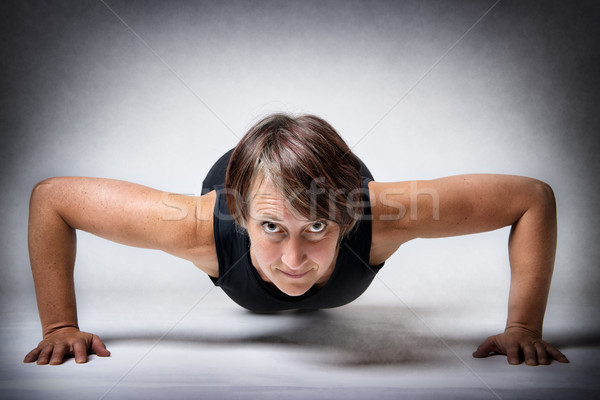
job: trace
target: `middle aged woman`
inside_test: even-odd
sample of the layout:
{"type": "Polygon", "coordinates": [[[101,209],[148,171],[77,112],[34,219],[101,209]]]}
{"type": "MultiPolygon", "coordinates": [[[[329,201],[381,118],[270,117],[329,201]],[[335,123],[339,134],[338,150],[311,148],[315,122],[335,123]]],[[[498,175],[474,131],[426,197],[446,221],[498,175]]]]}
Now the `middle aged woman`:
{"type": "Polygon", "coordinates": [[[289,309],[313,309],[339,307],[354,300],[365,291],[386,260],[404,243],[415,238],[445,237],[488,231],[512,225],[509,241],[511,284],[506,331],[486,339],[473,355],[480,358],[496,352],[508,355],[508,363],[547,364],[553,359],[568,363],[565,356],[542,339],[542,325],[551,280],[556,244],[556,212],[553,192],[547,184],[531,178],[501,175],[464,175],[425,181],[383,183],[374,181],[370,172],[326,121],[314,116],[273,114],[254,125],[236,146],[215,164],[204,181],[202,197],[175,195],[126,182],[103,179],[65,177],[47,179],[34,187],[30,205],[29,236],[30,256],[44,338],[25,358],[25,362],[60,364],[65,355],[74,355],[77,362],[86,362],[88,353],[109,354],[99,337],[79,330],[74,293],[75,230],[80,229],[108,239],[133,246],[160,249],[193,262],[238,304],[254,312],[272,312],[289,309]]]}

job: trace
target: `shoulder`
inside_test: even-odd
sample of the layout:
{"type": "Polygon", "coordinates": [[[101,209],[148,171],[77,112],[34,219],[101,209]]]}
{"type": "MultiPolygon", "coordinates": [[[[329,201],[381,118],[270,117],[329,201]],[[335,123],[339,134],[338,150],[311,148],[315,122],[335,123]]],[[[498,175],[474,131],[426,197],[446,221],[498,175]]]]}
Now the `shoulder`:
{"type": "Polygon", "coordinates": [[[190,261],[197,267],[209,275],[214,277],[218,277],[218,262],[215,244],[213,223],[214,219],[214,210],[217,196],[214,190],[206,194],[198,197],[184,196],[174,196],[170,200],[169,206],[174,207],[180,210],[181,216],[188,228],[186,230],[188,233],[178,245],[173,253],[175,255],[190,261]]]}
{"type": "Polygon", "coordinates": [[[371,222],[372,236],[371,243],[370,264],[375,265],[379,264],[387,260],[402,244],[410,239],[408,232],[408,227],[405,223],[405,219],[407,211],[410,207],[410,182],[383,183],[372,181],[368,183],[370,207],[371,209],[371,222]]]}

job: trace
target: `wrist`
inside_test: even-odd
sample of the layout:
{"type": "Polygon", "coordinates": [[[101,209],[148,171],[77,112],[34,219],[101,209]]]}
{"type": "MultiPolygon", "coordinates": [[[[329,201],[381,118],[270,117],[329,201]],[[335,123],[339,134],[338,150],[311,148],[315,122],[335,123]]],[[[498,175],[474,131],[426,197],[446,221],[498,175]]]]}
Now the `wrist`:
{"type": "Polygon", "coordinates": [[[530,324],[526,324],[515,322],[508,322],[505,328],[505,332],[518,331],[524,332],[523,331],[527,332],[535,337],[542,338],[542,326],[531,326],[530,324]]]}
{"type": "Polygon", "coordinates": [[[59,325],[51,326],[43,328],[43,332],[42,337],[45,337],[44,338],[49,335],[53,334],[59,331],[71,330],[75,330],[79,331],[79,328],[77,324],[61,324],[59,325]]]}

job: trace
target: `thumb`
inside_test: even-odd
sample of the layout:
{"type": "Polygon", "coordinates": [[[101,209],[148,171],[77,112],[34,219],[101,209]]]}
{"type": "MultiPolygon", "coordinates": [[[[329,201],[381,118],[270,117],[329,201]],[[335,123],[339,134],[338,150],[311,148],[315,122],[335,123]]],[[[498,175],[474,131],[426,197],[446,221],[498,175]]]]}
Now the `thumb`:
{"type": "Polygon", "coordinates": [[[481,344],[479,346],[476,351],[472,355],[473,357],[478,358],[488,357],[494,353],[499,353],[500,350],[497,344],[495,336],[490,336],[481,344]]]}
{"type": "Polygon", "coordinates": [[[91,349],[93,353],[94,353],[99,356],[104,357],[110,356],[110,351],[108,351],[106,347],[99,337],[95,335],[94,335],[92,339],[91,349]]]}

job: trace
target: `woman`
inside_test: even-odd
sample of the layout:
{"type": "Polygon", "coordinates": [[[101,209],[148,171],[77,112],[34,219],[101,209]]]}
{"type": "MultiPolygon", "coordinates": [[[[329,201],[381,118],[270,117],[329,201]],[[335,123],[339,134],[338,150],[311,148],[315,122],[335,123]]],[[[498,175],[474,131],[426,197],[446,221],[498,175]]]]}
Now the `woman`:
{"type": "Polygon", "coordinates": [[[542,324],[553,269],[556,240],[556,213],[553,192],[547,184],[529,178],[499,175],[469,175],[414,182],[378,183],[328,123],[311,115],[296,117],[276,113],[261,120],[245,135],[235,149],[223,156],[208,173],[201,197],[178,196],[126,182],[87,178],[54,178],[38,183],[31,194],[29,228],[29,249],[44,340],[25,357],[25,362],[60,364],[65,355],[73,355],[76,362],[85,362],[89,353],[105,356],[110,354],[98,337],[78,330],[73,277],[76,228],[123,244],[162,250],[193,262],[241,306],[256,312],[339,307],[352,301],[364,292],[386,260],[406,241],[419,237],[442,237],[488,231],[512,225],[509,241],[511,280],[508,321],[504,332],[486,339],[472,355],[482,358],[492,353],[506,354],[510,364],[519,364],[523,358],[528,365],[547,364],[553,359],[568,362],[563,354],[542,340],[542,324]]]}

